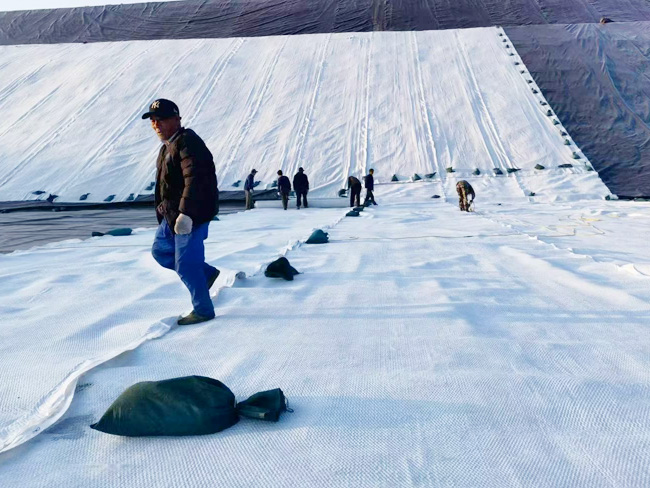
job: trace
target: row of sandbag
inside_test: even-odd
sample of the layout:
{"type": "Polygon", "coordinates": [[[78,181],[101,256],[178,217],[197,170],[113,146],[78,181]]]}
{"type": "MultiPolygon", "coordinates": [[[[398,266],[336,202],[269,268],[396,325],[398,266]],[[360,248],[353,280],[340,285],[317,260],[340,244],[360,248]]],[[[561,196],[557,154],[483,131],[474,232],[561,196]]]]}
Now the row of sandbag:
{"type": "MultiPolygon", "coordinates": [[[[219,432],[232,426],[238,422],[240,417],[270,421],[278,421],[282,411],[292,411],[282,390],[278,388],[257,393],[244,401],[237,403],[231,390],[219,380],[201,376],[189,376],[158,381],[139,382],[128,388],[114,401],[98,422],[89,426],[95,430],[114,435],[134,437],[147,436],[178,436],[211,434],[219,432]]],[[[267,265],[264,276],[289,280],[299,273],[284,256],[267,265]]],[[[313,244],[327,243],[329,238],[327,233],[319,229],[314,231],[306,243],[313,244]]],[[[129,235],[119,232],[111,235],[129,235]]]]}

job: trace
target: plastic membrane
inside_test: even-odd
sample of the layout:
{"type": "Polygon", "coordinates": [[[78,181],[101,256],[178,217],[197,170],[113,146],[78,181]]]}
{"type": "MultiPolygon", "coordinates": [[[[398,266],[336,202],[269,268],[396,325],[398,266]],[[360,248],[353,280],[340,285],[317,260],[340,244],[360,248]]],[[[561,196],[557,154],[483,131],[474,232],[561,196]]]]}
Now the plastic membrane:
{"type": "MultiPolygon", "coordinates": [[[[65,9],[12,12],[0,12],[0,44],[32,44],[164,39],[218,38],[346,32],[435,30],[504,25],[514,25],[597,22],[605,16],[617,21],[650,21],[650,4],[645,0],[427,0],[415,2],[407,0],[258,0],[254,1],[206,0],[187,0],[174,2],[158,2],[65,9]]],[[[98,4],[97,0],[90,0],[86,4],[98,4]]],[[[27,9],[31,6],[27,2],[23,8],[27,9]]]]}
{"type": "Polygon", "coordinates": [[[609,189],[621,197],[650,197],[650,22],[538,26],[508,28],[507,32],[535,81],[565,127],[590,160],[609,189]]]}

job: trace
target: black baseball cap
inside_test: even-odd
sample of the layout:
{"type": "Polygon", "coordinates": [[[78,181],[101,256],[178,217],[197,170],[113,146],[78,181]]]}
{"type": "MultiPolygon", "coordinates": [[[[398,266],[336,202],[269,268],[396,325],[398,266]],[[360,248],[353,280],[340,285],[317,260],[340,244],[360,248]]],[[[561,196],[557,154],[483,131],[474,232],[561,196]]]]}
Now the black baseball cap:
{"type": "Polygon", "coordinates": [[[173,102],[169,100],[165,99],[158,99],[151,103],[149,108],[149,112],[142,115],[142,119],[150,118],[155,116],[162,119],[168,118],[176,116],[180,116],[178,106],[173,102]]]}

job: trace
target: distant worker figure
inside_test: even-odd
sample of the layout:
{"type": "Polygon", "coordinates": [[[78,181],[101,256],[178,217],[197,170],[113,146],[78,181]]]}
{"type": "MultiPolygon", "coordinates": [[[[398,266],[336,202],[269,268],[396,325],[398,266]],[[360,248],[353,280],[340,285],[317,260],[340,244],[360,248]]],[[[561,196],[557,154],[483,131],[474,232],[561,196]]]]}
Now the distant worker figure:
{"type": "Polygon", "coordinates": [[[246,210],[251,210],[254,206],[253,197],[254,185],[255,183],[254,178],[257,171],[253,168],[251,172],[246,179],[244,187],[246,202],[246,210]]]}
{"type": "Polygon", "coordinates": [[[287,210],[288,206],[289,195],[291,191],[291,184],[289,178],[283,175],[282,171],[278,169],[277,175],[278,173],[278,190],[282,199],[282,202],[284,210],[287,210]]]}
{"type": "Polygon", "coordinates": [[[220,271],[204,262],[204,241],[207,237],[209,224],[218,211],[218,193],[216,173],[212,155],[200,137],[193,130],[182,127],[177,104],[165,99],[154,100],[142,119],[151,119],[151,125],[163,143],[158,156],[155,192],[156,213],[159,224],[152,247],[152,256],[162,266],[171,270],[175,270],[190,293],[193,306],[192,312],[178,320],[178,325],[187,325],[208,321],[215,317],[214,307],[208,291],[218,276],[220,271]]]}
{"type": "Polygon", "coordinates": [[[464,180],[459,180],[456,185],[456,189],[459,197],[459,206],[461,211],[469,212],[472,204],[475,198],[475,193],[473,188],[468,182],[464,180]],[[470,195],[471,197],[471,201],[467,200],[470,195]]]}
{"type": "Polygon", "coordinates": [[[308,208],[307,194],[309,189],[309,183],[307,175],[304,173],[304,169],[300,167],[295,175],[293,179],[293,187],[297,197],[297,209],[300,209],[301,205],[301,198],[305,208],[308,208]]]}
{"type": "Polygon", "coordinates": [[[360,196],[362,187],[360,182],[357,178],[353,176],[349,176],[348,181],[348,188],[350,191],[350,207],[356,206],[360,206],[360,196]]]}
{"type": "Polygon", "coordinates": [[[369,201],[374,205],[378,205],[375,201],[373,192],[374,190],[374,179],[373,175],[374,173],[374,169],[370,169],[368,175],[365,176],[365,187],[367,191],[364,203],[365,206],[369,201]]]}

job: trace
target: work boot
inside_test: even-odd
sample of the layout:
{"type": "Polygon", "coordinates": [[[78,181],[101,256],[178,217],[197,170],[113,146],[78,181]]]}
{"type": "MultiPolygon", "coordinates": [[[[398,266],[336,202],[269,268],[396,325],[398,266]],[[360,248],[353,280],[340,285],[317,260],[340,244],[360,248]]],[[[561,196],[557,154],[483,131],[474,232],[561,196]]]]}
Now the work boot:
{"type": "Polygon", "coordinates": [[[220,270],[216,269],[216,271],[213,276],[212,276],[208,279],[207,284],[208,289],[210,289],[220,274],[220,270]]]}
{"type": "Polygon", "coordinates": [[[215,317],[208,317],[202,316],[193,311],[186,316],[179,319],[177,323],[181,326],[186,325],[191,325],[200,323],[212,320],[215,317]]]}

